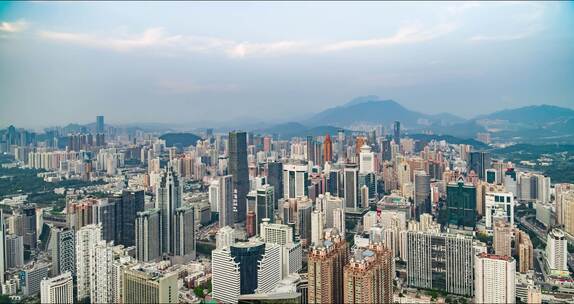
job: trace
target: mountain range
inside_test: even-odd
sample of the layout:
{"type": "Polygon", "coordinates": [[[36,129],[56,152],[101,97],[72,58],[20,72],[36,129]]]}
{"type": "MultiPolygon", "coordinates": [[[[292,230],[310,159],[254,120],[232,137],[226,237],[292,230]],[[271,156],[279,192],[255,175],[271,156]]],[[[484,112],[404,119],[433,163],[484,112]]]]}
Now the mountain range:
{"type": "Polygon", "coordinates": [[[295,136],[334,134],[339,129],[351,129],[355,126],[384,125],[388,130],[394,121],[400,121],[407,134],[414,134],[431,132],[438,135],[449,135],[463,138],[475,138],[478,132],[489,132],[494,139],[516,142],[543,143],[574,143],[574,110],[567,108],[549,105],[537,105],[499,111],[469,119],[465,119],[449,113],[427,114],[407,109],[394,100],[385,100],[373,95],[356,98],[343,105],[330,108],[315,114],[299,122],[282,123],[271,127],[254,129],[256,133],[279,134],[284,138],[295,136]]]}

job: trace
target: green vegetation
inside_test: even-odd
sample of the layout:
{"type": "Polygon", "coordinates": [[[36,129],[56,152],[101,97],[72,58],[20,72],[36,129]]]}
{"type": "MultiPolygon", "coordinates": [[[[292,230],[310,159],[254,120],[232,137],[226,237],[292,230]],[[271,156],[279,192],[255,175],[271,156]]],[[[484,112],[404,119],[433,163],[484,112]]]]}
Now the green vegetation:
{"type": "Polygon", "coordinates": [[[211,251],[215,249],[215,244],[203,242],[197,242],[196,244],[196,248],[197,252],[206,255],[211,255],[211,251]]]}
{"type": "Polygon", "coordinates": [[[9,296],[7,295],[0,295],[0,304],[9,304],[13,303],[9,296]]]}
{"type": "Polygon", "coordinates": [[[167,133],[160,136],[160,138],[166,141],[166,147],[172,147],[174,146],[179,148],[183,148],[196,145],[197,141],[202,138],[192,133],[167,133]]]}
{"type": "Polygon", "coordinates": [[[482,242],[487,244],[488,245],[492,245],[493,239],[493,237],[485,233],[481,232],[479,233],[477,233],[476,236],[477,240],[481,241],[482,242]]]}
{"type": "Polygon", "coordinates": [[[553,182],[563,182],[570,183],[574,182],[574,145],[561,144],[549,145],[541,145],[518,144],[504,148],[492,150],[492,154],[496,157],[518,164],[522,161],[531,161],[537,165],[529,166],[530,169],[541,172],[550,177],[553,182]],[[552,161],[545,161],[548,165],[541,165],[539,159],[543,157],[552,161]]]}
{"type": "Polygon", "coordinates": [[[47,201],[47,202],[60,199],[57,195],[53,193],[54,189],[63,187],[66,188],[80,188],[104,183],[103,181],[99,181],[65,180],[59,182],[51,183],[46,182],[41,178],[37,176],[38,173],[45,172],[42,170],[15,168],[0,168],[0,196],[23,194],[30,194],[29,199],[33,202],[41,203],[47,201]]]}

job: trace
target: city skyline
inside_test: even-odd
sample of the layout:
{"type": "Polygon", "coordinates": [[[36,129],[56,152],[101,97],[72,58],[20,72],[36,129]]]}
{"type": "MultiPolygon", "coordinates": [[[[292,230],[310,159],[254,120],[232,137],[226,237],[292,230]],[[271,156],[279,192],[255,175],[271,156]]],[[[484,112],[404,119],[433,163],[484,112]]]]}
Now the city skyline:
{"type": "Polygon", "coordinates": [[[447,112],[467,118],[500,110],[538,104],[549,104],[571,108],[574,90],[569,84],[574,80],[573,35],[569,29],[574,27],[574,6],[571,2],[499,3],[457,2],[441,3],[319,3],[86,3],[43,3],[5,2],[0,5],[0,114],[0,120],[8,124],[37,128],[58,125],[63,122],[88,123],[93,121],[93,112],[102,114],[110,124],[147,122],[172,123],[243,121],[284,122],[344,104],[355,97],[372,94],[384,99],[393,99],[408,109],[429,114],[447,112]]]}

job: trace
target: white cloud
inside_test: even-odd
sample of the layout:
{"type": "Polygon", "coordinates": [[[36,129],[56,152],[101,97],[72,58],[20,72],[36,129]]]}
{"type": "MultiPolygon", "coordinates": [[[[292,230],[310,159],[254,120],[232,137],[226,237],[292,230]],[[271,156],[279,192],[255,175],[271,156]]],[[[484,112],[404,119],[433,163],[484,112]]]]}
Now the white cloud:
{"type": "Polygon", "coordinates": [[[425,28],[419,25],[410,25],[399,28],[392,36],[368,39],[326,42],[290,41],[292,40],[264,42],[237,41],[212,37],[176,35],[169,35],[161,28],[151,28],[138,35],[117,35],[113,37],[101,35],[68,32],[42,31],[38,32],[39,36],[44,39],[123,52],[139,49],[148,49],[157,48],[165,51],[204,52],[219,52],[233,58],[242,58],[256,56],[276,56],[292,54],[307,54],[333,52],[359,48],[377,48],[395,45],[417,43],[431,40],[449,33],[455,29],[455,25],[451,23],[445,23],[429,28],[425,28]]]}
{"type": "Polygon", "coordinates": [[[389,37],[369,39],[359,40],[351,40],[332,43],[324,45],[320,48],[320,51],[337,51],[356,48],[375,47],[381,47],[394,45],[418,43],[428,41],[439,37],[454,31],[456,27],[453,23],[444,23],[428,29],[424,29],[421,25],[415,25],[405,26],[401,28],[393,35],[389,37]]]}
{"type": "Polygon", "coordinates": [[[64,32],[44,31],[39,32],[40,37],[51,40],[70,43],[92,47],[116,50],[117,51],[129,51],[135,49],[140,49],[161,46],[168,46],[177,42],[183,37],[179,36],[164,36],[162,28],[151,28],[144,31],[142,34],[133,36],[127,36],[114,38],[89,34],[64,32]]]}
{"type": "Polygon", "coordinates": [[[28,27],[28,23],[23,20],[19,20],[15,22],[11,22],[3,21],[5,22],[0,22],[0,32],[14,33],[23,31],[28,27]]]}

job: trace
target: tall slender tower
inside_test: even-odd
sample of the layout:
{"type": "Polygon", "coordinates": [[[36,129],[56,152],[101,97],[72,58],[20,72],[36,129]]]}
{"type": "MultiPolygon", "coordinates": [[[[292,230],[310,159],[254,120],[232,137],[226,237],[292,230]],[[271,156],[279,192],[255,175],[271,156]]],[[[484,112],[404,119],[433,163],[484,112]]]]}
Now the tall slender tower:
{"type": "Polygon", "coordinates": [[[166,254],[173,255],[175,252],[175,231],[174,227],[175,225],[174,218],[176,209],[181,206],[182,185],[177,174],[169,167],[167,171],[165,171],[161,177],[160,183],[157,190],[156,201],[156,208],[160,209],[161,213],[161,238],[162,242],[161,249],[162,254],[166,254]]]}
{"type": "Polygon", "coordinates": [[[324,157],[324,162],[331,162],[332,160],[332,153],[333,155],[332,148],[332,143],[331,138],[329,134],[327,134],[323,143],[323,147],[324,151],[323,155],[324,157]]]}
{"type": "Polygon", "coordinates": [[[236,209],[235,218],[235,222],[241,222],[245,220],[246,216],[246,198],[249,191],[249,180],[247,160],[247,140],[245,132],[236,132],[234,131],[229,133],[228,149],[229,153],[229,172],[233,177],[233,187],[236,194],[235,205],[236,209]]]}
{"type": "Polygon", "coordinates": [[[394,124],[394,138],[395,144],[399,145],[400,147],[400,138],[401,134],[400,123],[399,121],[395,121],[394,124]]]}

